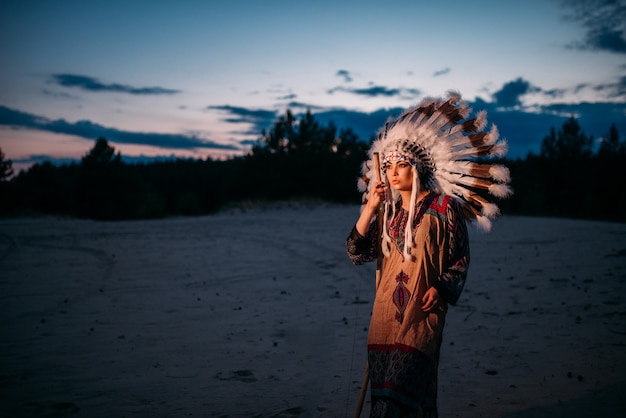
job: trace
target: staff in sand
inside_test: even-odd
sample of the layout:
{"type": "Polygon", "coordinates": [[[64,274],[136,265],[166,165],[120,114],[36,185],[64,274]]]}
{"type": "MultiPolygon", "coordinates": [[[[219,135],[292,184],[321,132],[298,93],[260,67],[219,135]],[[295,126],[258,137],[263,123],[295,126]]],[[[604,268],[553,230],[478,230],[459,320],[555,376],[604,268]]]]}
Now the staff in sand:
{"type": "Polygon", "coordinates": [[[368,337],[368,366],[357,412],[360,416],[365,387],[369,381],[371,396],[371,417],[437,417],[437,382],[439,355],[448,304],[456,304],[464,286],[470,259],[466,221],[472,221],[488,231],[499,211],[497,205],[490,200],[490,196],[502,198],[511,195],[509,170],[502,165],[485,163],[477,160],[506,154],[506,142],[499,140],[496,127],[486,132],[486,112],[468,120],[469,109],[457,93],[450,92],[446,99],[427,99],[384,126],[370,150],[370,159],[363,164],[363,180],[358,184],[365,197],[361,213],[347,239],[347,253],[354,264],[362,264],[383,257],[381,270],[377,275],[376,293],[368,337]],[[375,162],[377,154],[383,158],[380,167],[375,162]]]}

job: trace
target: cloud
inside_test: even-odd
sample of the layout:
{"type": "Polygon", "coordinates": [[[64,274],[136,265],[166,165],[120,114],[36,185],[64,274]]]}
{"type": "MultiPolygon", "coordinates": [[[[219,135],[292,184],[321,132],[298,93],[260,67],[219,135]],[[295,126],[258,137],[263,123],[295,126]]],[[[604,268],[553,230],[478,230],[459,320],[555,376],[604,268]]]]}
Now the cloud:
{"type": "MultiPolygon", "coordinates": [[[[494,94],[492,101],[476,100],[467,104],[476,111],[487,110],[489,123],[497,126],[502,137],[507,140],[509,148],[508,158],[523,158],[530,152],[539,153],[542,140],[553,128],[560,129],[565,121],[572,115],[578,118],[581,128],[585,133],[599,137],[605,135],[613,122],[621,134],[626,133],[626,105],[619,103],[554,104],[545,106],[535,106],[531,109],[524,108],[520,99],[526,94],[540,92],[556,99],[568,93],[563,90],[543,91],[520,77],[504,84],[501,89],[494,94]]],[[[297,118],[307,110],[312,110],[316,120],[325,125],[332,122],[339,130],[349,128],[362,140],[366,142],[375,137],[382,126],[390,119],[398,116],[405,108],[379,109],[373,112],[364,112],[350,109],[322,107],[299,102],[292,102],[287,105],[297,118]]],[[[259,135],[272,126],[278,116],[278,112],[267,110],[250,109],[228,106],[216,106],[212,108],[226,111],[231,115],[227,121],[253,123],[253,129],[246,133],[259,135]]]]}
{"type": "Polygon", "coordinates": [[[544,106],[542,110],[546,113],[552,113],[576,117],[580,125],[586,133],[597,137],[601,137],[608,133],[610,128],[611,124],[615,123],[621,137],[623,138],[626,131],[626,104],[620,103],[580,103],[576,104],[555,104],[544,106]]]}
{"type": "Polygon", "coordinates": [[[49,96],[55,98],[65,99],[69,99],[74,100],[78,98],[77,96],[71,95],[67,93],[63,92],[52,91],[47,89],[43,89],[42,92],[44,95],[49,96]]]}
{"type": "Polygon", "coordinates": [[[386,87],[380,86],[372,86],[372,87],[360,89],[356,88],[336,87],[327,91],[329,94],[333,94],[338,91],[355,94],[356,95],[367,96],[371,97],[384,96],[388,97],[397,96],[400,94],[400,89],[391,89],[386,87]]]}
{"type": "Polygon", "coordinates": [[[331,109],[321,110],[314,113],[315,118],[323,124],[327,124],[331,122],[340,130],[350,128],[362,141],[368,141],[376,136],[379,131],[389,118],[396,117],[405,109],[402,108],[393,108],[389,109],[382,109],[372,112],[363,112],[346,109],[331,109]]]}
{"type": "Polygon", "coordinates": [[[327,109],[327,107],[300,102],[294,101],[287,103],[288,108],[290,109],[297,108],[295,109],[310,110],[318,110],[327,109]]]}
{"type": "Polygon", "coordinates": [[[64,87],[74,87],[89,91],[98,92],[111,92],[124,93],[134,95],[171,95],[179,93],[181,91],[159,87],[134,87],[118,84],[105,84],[92,77],[70,74],[53,74],[50,80],[54,83],[64,87]]]}
{"type": "MultiPolygon", "coordinates": [[[[525,109],[522,104],[522,96],[537,91],[556,99],[567,96],[568,90],[542,90],[521,77],[506,83],[494,94],[491,101],[476,99],[468,104],[476,111],[487,110],[489,122],[497,125],[502,136],[508,140],[510,158],[525,157],[528,152],[539,153],[542,139],[554,128],[559,129],[570,115],[577,117],[584,132],[595,137],[604,136],[613,122],[622,136],[626,133],[626,106],[623,102],[607,103],[552,104],[525,109]]],[[[238,150],[256,142],[250,136],[257,138],[273,126],[281,112],[275,109],[263,109],[222,105],[205,107],[205,111],[215,111],[222,112],[223,121],[245,127],[242,132],[231,131],[234,136],[241,134],[247,136],[238,143],[239,148],[203,140],[195,134],[178,135],[170,134],[128,132],[101,126],[89,121],[70,123],[62,119],[54,120],[0,106],[0,124],[74,135],[93,140],[101,136],[112,142],[145,145],[173,149],[190,149],[194,148],[232,150],[238,150]]],[[[374,137],[389,118],[397,117],[404,109],[400,108],[382,109],[372,112],[366,112],[334,107],[326,107],[293,101],[286,105],[299,118],[306,110],[311,110],[318,121],[323,124],[333,123],[338,130],[349,128],[362,140],[367,142],[374,137]]],[[[613,83],[595,87],[625,91],[626,87],[626,76],[613,83]]],[[[397,94],[405,94],[409,91],[416,95],[420,91],[397,88],[397,94]]],[[[358,95],[359,88],[347,91],[358,95]]],[[[595,88],[588,85],[571,88],[595,88]]],[[[380,87],[387,92],[393,90],[380,87]]]]}
{"type": "Polygon", "coordinates": [[[275,110],[251,109],[226,105],[222,105],[218,106],[210,106],[206,107],[206,110],[221,110],[232,116],[221,119],[224,121],[231,123],[240,123],[251,124],[252,126],[250,130],[243,133],[249,135],[260,135],[262,131],[268,129],[274,122],[277,118],[278,114],[275,110]]]}
{"type": "Polygon", "coordinates": [[[538,92],[542,90],[537,87],[533,86],[527,81],[521,78],[516,79],[516,80],[505,83],[501,89],[493,94],[494,98],[498,106],[507,107],[513,107],[521,105],[521,97],[529,93],[538,92]]]}
{"type": "MultiPolygon", "coordinates": [[[[560,90],[543,91],[522,78],[518,78],[503,85],[501,89],[492,96],[494,100],[490,102],[478,99],[467,104],[476,111],[487,110],[489,123],[497,126],[502,137],[507,140],[509,148],[508,158],[523,158],[530,152],[539,153],[542,140],[553,128],[560,129],[565,121],[571,116],[576,116],[582,129],[586,134],[598,137],[605,135],[613,122],[622,136],[626,133],[626,105],[622,103],[599,103],[553,104],[526,109],[521,104],[521,98],[526,94],[537,92],[550,95],[557,99],[567,92],[560,90]]],[[[320,109],[314,113],[319,122],[327,123],[331,121],[339,128],[350,128],[363,140],[367,141],[373,137],[389,118],[397,117],[402,111],[402,108],[380,109],[375,112],[367,113],[342,109],[320,109]]],[[[624,88],[626,84],[626,76],[617,83],[611,84],[610,88],[617,88],[616,84],[624,88]]]]}
{"type": "Polygon", "coordinates": [[[585,90],[592,90],[597,93],[601,93],[606,98],[611,100],[620,99],[626,99],[626,76],[622,76],[612,81],[599,84],[581,83],[567,89],[564,88],[558,89],[543,90],[536,87],[533,87],[531,92],[541,91],[544,95],[553,99],[557,99],[565,97],[567,95],[578,95],[585,90]]]}
{"type": "Polygon", "coordinates": [[[255,110],[242,107],[238,107],[226,105],[221,105],[219,106],[207,106],[206,109],[208,110],[212,109],[225,111],[237,117],[235,118],[224,119],[225,121],[237,123],[253,123],[259,120],[265,120],[268,118],[276,118],[276,111],[258,109],[255,110]]]}
{"type": "Polygon", "coordinates": [[[437,77],[445,75],[449,73],[450,73],[451,69],[448,67],[445,68],[441,70],[436,71],[433,75],[433,77],[437,77]]]}
{"type": "Polygon", "coordinates": [[[336,76],[343,77],[345,82],[349,83],[350,82],[353,80],[348,70],[338,70],[336,74],[336,76]]]}
{"type": "Polygon", "coordinates": [[[417,89],[397,88],[390,88],[383,86],[373,86],[366,88],[349,88],[340,86],[327,90],[327,94],[333,94],[337,91],[361,96],[374,97],[384,96],[382,97],[392,97],[396,96],[406,98],[414,98],[420,95],[421,91],[417,89]]]}
{"type": "MultiPolygon", "coordinates": [[[[313,112],[317,121],[326,125],[331,122],[339,129],[350,128],[363,140],[370,140],[391,116],[397,116],[402,112],[403,108],[383,109],[369,113],[344,109],[331,108],[299,102],[289,102],[287,107],[297,119],[307,111],[313,112]]],[[[224,105],[207,107],[207,109],[221,110],[231,115],[222,120],[234,123],[246,123],[254,125],[250,130],[244,134],[255,134],[259,136],[273,125],[279,116],[279,112],[271,110],[249,109],[224,105]]],[[[241,141],[241,145],[257,143],[253,140],[241,141]]]]}
{"type": "MultiPolygon", "coordinates": [[[[509,149],[508,158],[524,158],[530,151],[538,155],[543,137],[549,133],[552,127],[560,128],[567,117],[559,114],[537,113],[514,109],[504,109],[498,106],[493,102],[486,102],[479,99],[477,101],[468,103],[475,111],[487,110],[489,123],[497,126],[502,137],[507,140],[509,149]]],[[[321,123],[326,124],[332,121],[338,129],[349,128],[362,140],[366,142],[375,137],[380,129],[391,118],[395,118],[403,112],[404,108],[393,108],[391,109],[380,109],[374,112],[368,113],[343,109],[339,109],[316,112],[314,116],[321,123]]],[[[623,125],[626,129],[626,120],[623,125]]],[[[607,124],[607,129],[611,125],[607,124]]]]}
{"type": "Polygon", "coordinates": [[[48,155],[42,154],[33,154],[35,155],[30,155],[26,158],[16,158],[11,160],[14,164],[23,165],[21,164],[30,166],[36,163],[43,163],[48,162],[54,165],[68,165],[76,162],[76,158],[59,158],[48,155]]]}
{"type": "Polygon", "coordinates": [[[596,85],[594,88],[596,91],[600,91],[607,92],[607,96],[610,98],[626,98],[626,76],[621,76],[616,82],[596,85]]]}
{"type": "Polygon", "coordinates": [[[269,120],[274,121],[277,116],[277,112],[272,110],[255,109],[251,109],[226,105],[222,105],[218,106],[209,106],[205,108],[210,111],[211,109],[224,111],[233,116],[221,120],[233,123],[248,123],[255,124],[262,123],[269,120]]]}
{"type": "MultiPolygon", "coordinates": [[[[565,121],[572,115],[578,118],[581,128],[586,134],[598,137],[604,136],[614,122],[622,137],[626,132],[626,106],[623,102],[558,104],[559,99],[581,89],[595,88],[624,94],[626,90],[626,77],[622,77],[614,82],[596,86],[585,84],[566,89],[544,90],[521,77],[502,84],[500,89],[493,93],[491,102],[477,99],[467,104],[476,111],[487,110],[489,122],[495,124],[509,145],[508,158],[523,158],[530,152],[539,153],[542,140],[553,128],[560,129],[565,121]],[[550,97],[558,103],[529,108],[525,108],[522,101],[524,95],[540,93],[550,97]]],[[[338,129],[351,128],[362,141],[367,141],[376,136],[381,127],[390,119],[398,116],[405,108],[379,109],[373,112],[365,112],[341,108],[319,106],[293,101],[287,104],[298,118],[307,110],[311,110],[318,121],[323,124],[333,123],[338,129]]],[[[263,129],[271,127],[278,115],[276,111],[262,110],[254,110],[228,106],[217,107],[236,116],[235,121],[254,123],[259,135],[263,129]]],[[[396,95],[400,96],[413,95],[416,99],[422,94],[421,90],[378,86],[363,89],[340,86],[329,91],[329,93],[340,92],[371,97],[396,95]]]]}
{"type": "MultiPolygon", "coordinates": [[[[56,157],[51,155],[41,154],[34,154],[24,158],[20,158],[12,159],[12,161],[15,165],[29,167],[35,164],[49,163],[56,166],[76,164],[78,158],[56,157]]],[[[145,164],[164,161],[184,159],[190,157],[182,157],[172,153],[171,155],[152,156],[140,155],[136,156],[121,154],[122,161],[129,164],[145,164]]]]}
{"type": "Polygon", "coordinates": [[[563,2],[563,5],[570,9],[570,13],[566,14],[566,18],[572,21],[580,23],[585,28],[586,32],[583,39],[573,42],[570,47],[578,49],[605,51],[620,54],[626,54],[626,3],[622,0],[568,0],[563,2]]]}
{"type": "Polygon", "coordinates": [[[553,99],[556,99],[561,98],[566,94],[567,90],[563,89],[552,89],[550,90],[545,90],[544,89],[543,94],[553,99]]]}
{"type": "Polygon", "coordinates": [[[0,125],[28,128],[56,133],[72,135],[92,140],[103,137],[112,142],[125,144],[146,145],[163,148],[185,150],[196,148],[226,150],[239,150],[235,146],[208,141],[192,135],[172,134],[122,131],[114,128],[105,127],[86,120],[70,123],[62,119],[53,120],[12,109],[4,106],[0,106],[0,125]]]}

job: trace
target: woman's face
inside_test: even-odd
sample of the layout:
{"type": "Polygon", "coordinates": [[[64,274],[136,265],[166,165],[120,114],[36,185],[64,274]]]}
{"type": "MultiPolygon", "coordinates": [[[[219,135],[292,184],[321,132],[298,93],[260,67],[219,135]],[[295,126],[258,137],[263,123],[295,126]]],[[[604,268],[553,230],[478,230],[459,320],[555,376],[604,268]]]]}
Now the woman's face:
{"type": "Polygon", "coordinates": [[[412,174],[413,167],[407,161],[399,161],[397,162],[390,162],[385,165],[387,181],[390,183],[390,187],[398,191],[411,191],[413,183],[413,172],[412,174]]]}

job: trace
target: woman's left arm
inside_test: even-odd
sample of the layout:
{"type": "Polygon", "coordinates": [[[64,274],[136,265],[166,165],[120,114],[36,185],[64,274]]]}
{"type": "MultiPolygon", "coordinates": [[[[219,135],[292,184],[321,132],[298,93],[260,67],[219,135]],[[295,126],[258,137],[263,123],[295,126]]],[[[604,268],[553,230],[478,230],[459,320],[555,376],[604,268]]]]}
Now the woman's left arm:
{"type": "Polygon", "coordinates": [[[447,207],[447,222],[446,226],[447,230],[447,257],[446,268],[439,280],[436,286],[441,298],[450,304],[454,304],[458,301],[464,286],[466,279],[470,260],[469,241],[467,226],[465,221],[462,216],[458,202],[451,199],[447,207]]]}

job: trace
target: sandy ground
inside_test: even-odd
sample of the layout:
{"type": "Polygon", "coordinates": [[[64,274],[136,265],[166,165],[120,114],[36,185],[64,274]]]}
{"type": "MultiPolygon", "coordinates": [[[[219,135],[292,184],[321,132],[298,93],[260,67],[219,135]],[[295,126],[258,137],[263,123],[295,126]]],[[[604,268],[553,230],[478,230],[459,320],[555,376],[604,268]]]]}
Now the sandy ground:
{"type": "MultiPolygon", "coordinates": [[[[265,208],[235,209],[212,216],[149,221],[109,222],[48,218],[0,220],[0,417],[353,417],[364,372],[366,337],[374,286],[374,265],[353,266],[345,254],[345,239],[359,213],[356,206],[309,206],[284,204],[265,208]]],[[[471,229],[472,260],[467,284],[459,303],[449,311],[440,366],[439,408],[441,417],[553,417],[626,416],[626,224],[502,216],[488,235],[471,229]]],[[[362,417],[370,411],[366,401],[362,417]]]]}

